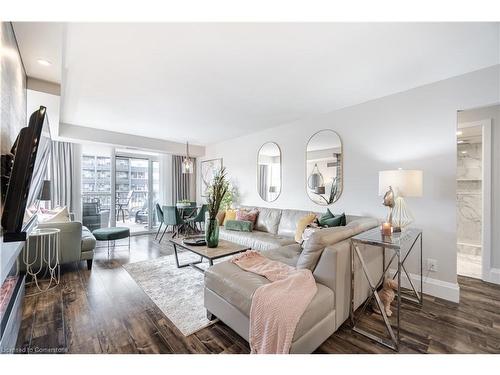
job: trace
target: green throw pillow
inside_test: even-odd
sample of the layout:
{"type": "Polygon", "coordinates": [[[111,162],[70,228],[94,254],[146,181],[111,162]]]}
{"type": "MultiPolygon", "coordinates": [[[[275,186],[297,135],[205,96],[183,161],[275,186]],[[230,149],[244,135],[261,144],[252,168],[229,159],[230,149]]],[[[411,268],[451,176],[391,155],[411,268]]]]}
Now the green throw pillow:
{"type": "Polygon", "coordinates": [[[345,213],[344,213],[341,215],[335,216],[332,218],[325,220],[325,226],[330,227],[345,226],[346,224],[346,220],[345,213]]]}
{"type": "Polygon", "coordinates": [[[253,224],[254,223],[250,221],[238,220],[226,220],[225,225],[225,229],[230,230],[237,231],[252,232],[253,224]]]}
{"type": "Polygon", "coordinates": [[[327,208],[327,212],[320,217],[318,222],[320,226],[324,226],[327,225],[326,223],[326,219],[327,220],[334,218],[334,216],[330,210],[328,209],[327,208]]]}

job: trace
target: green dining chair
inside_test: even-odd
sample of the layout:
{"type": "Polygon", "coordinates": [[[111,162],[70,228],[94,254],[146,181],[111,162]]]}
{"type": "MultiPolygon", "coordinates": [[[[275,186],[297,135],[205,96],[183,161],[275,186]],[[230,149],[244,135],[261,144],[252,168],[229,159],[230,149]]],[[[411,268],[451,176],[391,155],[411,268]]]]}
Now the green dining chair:
{"type": "Polygon", "coordinates": [[[163,206],[163,222],[166,226],[162,235],[159,241],[160,243],[166,231],[168,230],[169,226],[172,226],[173,234],[172,239],[179,235],[179,232],[182,232],[187,223],[183,220],[176,207],[177,206],[163,206]]]}
{"type": "Polygon", "coordinates": [[[156,240],[164,223],[163,211],[161,207],[157,202],[155,206],[156,208],[157,216],[159,223],[159,227],[155,237],[155,241],[156,240]]]}
{"type": "Polygon", "coordinates": [[[205,216],[208,208],[208,204],[203,204],[200,209],[198,213],[193,217],[186,220],[189,225],[196,231],[203,231],[203,227],[202,223],[206,222],[205,221],[205,216]],[[196,227],[199,223],[200,228],[196,227]]]}

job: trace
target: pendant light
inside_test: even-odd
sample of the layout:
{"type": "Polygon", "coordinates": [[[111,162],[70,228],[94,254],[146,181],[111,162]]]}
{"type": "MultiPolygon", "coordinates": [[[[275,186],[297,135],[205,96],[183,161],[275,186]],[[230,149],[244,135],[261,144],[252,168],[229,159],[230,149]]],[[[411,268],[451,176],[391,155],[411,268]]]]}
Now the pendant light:
{"type": "Polygon", "coordinates": [[[324,180],[323,176],[319,170],[319,169],[316,162],[311,173],[307,181],[308,187],[312,190],[314,190],[319,187],[323,187],[324,185],[324,180]]]}
{"type": "Polygon", "coordinates": [[[182,162],[182,173],[185,174],[192,174],[194,168],[193,161],[189,156],[189,145],[187,141],[186,144],[186,155],[182,162]]]}

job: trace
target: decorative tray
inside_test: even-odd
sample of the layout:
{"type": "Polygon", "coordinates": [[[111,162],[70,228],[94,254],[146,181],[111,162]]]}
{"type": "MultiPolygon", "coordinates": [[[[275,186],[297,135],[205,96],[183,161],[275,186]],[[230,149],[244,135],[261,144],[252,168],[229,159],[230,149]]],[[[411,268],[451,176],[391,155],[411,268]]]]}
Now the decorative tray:
{"type": "Polygon", "coordinates": [[[193,237],[188,237],[184,238],[183,242],[185,245],[194,246],[206,246],[206,241],[204,236],[191,236],[193,237]]]}

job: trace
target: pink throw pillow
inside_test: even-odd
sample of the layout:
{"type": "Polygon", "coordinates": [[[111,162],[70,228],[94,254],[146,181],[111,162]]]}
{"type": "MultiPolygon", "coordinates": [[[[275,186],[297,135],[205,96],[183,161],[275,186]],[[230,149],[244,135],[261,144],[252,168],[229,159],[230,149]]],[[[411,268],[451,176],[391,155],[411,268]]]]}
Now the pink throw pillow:
{"type": "Polygon", "coordinates": [[[255,209],[249,211],[241,209],[237,211],[236,216],[236,220],[252,221],[254,227],[255,225],[259,211],[255,209]]]}

